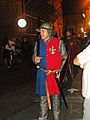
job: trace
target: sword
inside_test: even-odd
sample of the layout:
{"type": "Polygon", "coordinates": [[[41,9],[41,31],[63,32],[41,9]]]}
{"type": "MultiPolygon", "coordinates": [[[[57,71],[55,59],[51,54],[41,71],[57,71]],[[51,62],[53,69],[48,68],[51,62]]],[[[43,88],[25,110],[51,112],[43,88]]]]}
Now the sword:
{"type": "Polygon", "coordinates": [[[61,96],[67,109],[68,109],[68,105],[66,100],[64,94],[62,86],[63,85],[59,82],[59,78],[57,78],[57,74],[59,73],[55,72],[55,79],[59,89],[60,90],[61,96]]]}

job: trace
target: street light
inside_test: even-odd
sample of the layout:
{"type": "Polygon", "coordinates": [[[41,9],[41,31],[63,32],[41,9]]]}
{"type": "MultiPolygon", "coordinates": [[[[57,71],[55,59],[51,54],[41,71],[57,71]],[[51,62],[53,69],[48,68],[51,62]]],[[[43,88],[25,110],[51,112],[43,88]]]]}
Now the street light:
{"type": "Polygon", "coordinates": [[[18,25],[21,29],[22,28],[26,27],[27,23],[27,22],[24,18],[20,18],[18,21],[18,25]]]}
{"type": "Polygon", "coordinates": [[[25,5],[24,0],[22,0],[22,11],[21,16],[18,20],[17,23],[20,28],[25,28],[27,24],[27,22],[25,18],[25,5]]]}
{"type": "Polygon", "coordinates": [[[89,27],[90,25],[90,20],[88,23],[89,27]]]}

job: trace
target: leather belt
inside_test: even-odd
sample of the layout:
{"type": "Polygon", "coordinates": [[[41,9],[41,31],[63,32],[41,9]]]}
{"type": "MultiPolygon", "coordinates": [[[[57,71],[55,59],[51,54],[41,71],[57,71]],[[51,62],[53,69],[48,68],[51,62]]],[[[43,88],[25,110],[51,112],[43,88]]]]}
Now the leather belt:
{"type": "Polygon", "coordinates": [[[51,73],[54,73],[60,69],[52,70],[48,70],[41,67],[39,66],[41,65],[37,65],[37,68],[39,68],[43,71],[46,72],[47,75],[51,73]]]}

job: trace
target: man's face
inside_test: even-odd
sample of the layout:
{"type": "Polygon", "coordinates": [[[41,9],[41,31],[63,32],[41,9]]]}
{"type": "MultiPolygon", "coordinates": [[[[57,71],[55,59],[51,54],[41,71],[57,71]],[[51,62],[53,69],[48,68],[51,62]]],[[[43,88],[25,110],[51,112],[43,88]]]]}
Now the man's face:
{"type": "Polygon", "coordinates": [[[67,38],[68,37],[72,34],[68,31],[66,33],[67,38]]]}
{"type": "Polygon", "coordinates": [[[49,38],[49,35],[47,30],[45,29],[40,29],[40,33],[41,39],[46,40],[50,39],[49,38]]]}

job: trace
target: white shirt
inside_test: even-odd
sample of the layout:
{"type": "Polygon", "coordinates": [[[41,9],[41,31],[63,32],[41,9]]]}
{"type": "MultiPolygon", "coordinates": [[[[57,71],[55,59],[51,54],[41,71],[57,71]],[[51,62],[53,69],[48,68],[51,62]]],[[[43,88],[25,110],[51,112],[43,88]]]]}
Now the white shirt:
{"type": "Polygon", "coordinates": [[[82,79],[82,95],[88,99],[90,98],[90,44],[89,46],[85,48],[82,52],[80,52],[77,56],[81,65],[84,65],[84,67],[82,79]]]}

